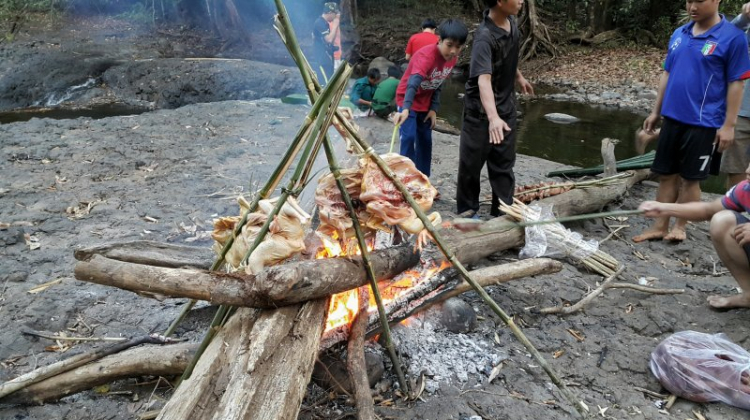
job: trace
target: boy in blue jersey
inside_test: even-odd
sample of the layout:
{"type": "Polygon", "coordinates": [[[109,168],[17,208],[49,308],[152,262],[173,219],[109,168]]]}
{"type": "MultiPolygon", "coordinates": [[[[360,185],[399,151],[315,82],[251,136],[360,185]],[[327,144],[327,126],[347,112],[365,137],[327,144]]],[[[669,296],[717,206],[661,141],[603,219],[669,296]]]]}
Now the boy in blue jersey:
{"type": "MultiPolygon", "coordinates": [[[[750,78],[750,60],[746,35],[720,15],[718,10],[721,0],[687,0],[686,5],[691,22],[677,29],[672,35],[659,85],[657,98],[652,112],[644,122],[644,129],[649,132],[654,130],[660,118],[664,117],[654,162],[650,170],[661,176],[656,200],[663,203],[683,203],[699,201],[701,196],[700,181],[708,177],[713,151],[723,152],[732,144],[738,111],[743,91],[743,80],[750,78]]],[[[664,216],[657,219],[652,227],[633,238],[634,243],[654,239],[681,241],[686,238],[685,228],[687,220],[679,217],[670,231],[670,216],[664,216]]]]}

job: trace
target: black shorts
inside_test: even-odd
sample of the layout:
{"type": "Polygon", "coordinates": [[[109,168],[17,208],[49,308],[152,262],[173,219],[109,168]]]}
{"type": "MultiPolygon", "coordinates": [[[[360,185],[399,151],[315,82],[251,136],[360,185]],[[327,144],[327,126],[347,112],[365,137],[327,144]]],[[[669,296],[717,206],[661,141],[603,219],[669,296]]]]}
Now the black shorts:
{"type": "MultiPolygon", "coordinates": [[[[750,220],[743,215],[743,214],[736,212],[735,213],[736,221],[738,226],[742,224],[750,222],[750,220]]],[[[746,245],[744,245],[743,248],[748,259],[748,263],[750,263],[750,244],[746,245]]]]}
{"type": "Polygon", "coordinates": [[[664,175],[680,174],[683,179],[690,180],[703,180],[708,178],[712,159],[716,160],[717,156],[720,162],[720,154],[713,152],[713,146],[716,136],[716,129],[689,125],[664,117],[664,122],[659,137],[655,158],[651,168],[652,172],[664,175]]]}

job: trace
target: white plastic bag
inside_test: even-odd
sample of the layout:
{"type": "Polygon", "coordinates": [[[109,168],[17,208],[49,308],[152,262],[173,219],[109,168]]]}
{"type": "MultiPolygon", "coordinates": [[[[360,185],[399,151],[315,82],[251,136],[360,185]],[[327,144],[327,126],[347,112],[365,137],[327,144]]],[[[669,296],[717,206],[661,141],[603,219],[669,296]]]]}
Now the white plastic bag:
{"type": "MultiPolygon", "coordinates": [[[[544,256],[554,258],[570,257],[577,261],[587,258],[598,250],[598,242],[593,240],[586,241],[579,233],[568,230],[561,223],[551,223],[525,227],[525,245],[518,256],[522,259],[543,257],[544,256]]],[[[523,221],[530,221],[551,220],[555,218],[551,205],[531,204],[523,215],[523,221]]]]}
{"type": "Polygon", "coordinates": [[[691,331],[677,332],[661,342],[651,354],[650,369],[664,387],[675,395],[695,402],[721,402],[750,411],[750,353],[741,347],[733,343],[723,334],[713,335],[691,331]]]}

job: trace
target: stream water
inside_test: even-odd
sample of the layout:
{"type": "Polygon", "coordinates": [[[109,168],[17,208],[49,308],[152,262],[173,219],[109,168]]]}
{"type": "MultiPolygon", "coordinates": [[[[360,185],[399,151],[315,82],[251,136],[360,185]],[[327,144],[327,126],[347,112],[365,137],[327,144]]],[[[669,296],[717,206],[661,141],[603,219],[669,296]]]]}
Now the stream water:
{"type": "MultiPolygon", "coordinates": [[[[602,165],[601,140],[605,138],[619,139],[614,152],[618,161],[637,156],[634,144],[634,135],[637,129],[641,127],[646,116],[631,112],[607,107],[570,102],[556,101],[538,98],[531,98],[520,101],[519,108],[522,114],[519,118],[518,135],[518,153],[576,166],[587,167],[602,165]],[[543,116],[550,113],[562,113],[578,117],[581,121],[571,124],[562,124],[549,121],[543,116]]],[[[464,81],[452,80],[442,88],[440,116],[456,127],[461,127],[463,100],[458,97],[464,92],[464,81]]],[[[725,191],[725,176],[712,176],[702,184],[703,191],[721,193],[725,191]]],[[[550,93],[549,88],[538,88],[536,94],[550,93]]],[[[654,141],[647,150],[651,150],[656,146],[654,141]]]]}

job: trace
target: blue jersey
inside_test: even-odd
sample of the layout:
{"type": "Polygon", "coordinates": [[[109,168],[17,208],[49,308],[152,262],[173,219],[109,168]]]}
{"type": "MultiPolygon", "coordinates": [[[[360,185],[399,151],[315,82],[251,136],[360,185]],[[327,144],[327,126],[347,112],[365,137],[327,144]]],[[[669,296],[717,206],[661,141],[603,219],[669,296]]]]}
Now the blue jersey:
{"type": "Polygon", "coordinates": [[[688,125],[719,129],[725,121],[727,89],[729,83],[750,78],[750,58],[748,54],[748,42],[744,33],[729,22],[723,16],[720,22],[702,35],[693,36],[694,21],[675,30],[670,40],[668,53],[663,67],[669,74],[662,107],[662,115],[688,125]]]}

